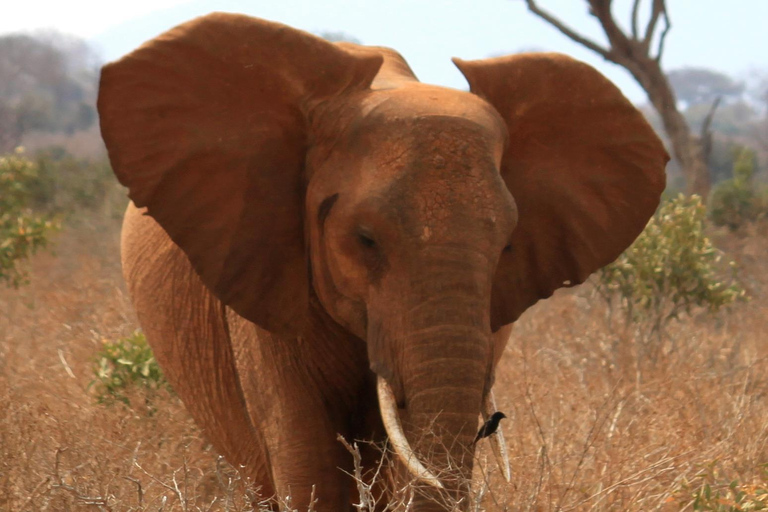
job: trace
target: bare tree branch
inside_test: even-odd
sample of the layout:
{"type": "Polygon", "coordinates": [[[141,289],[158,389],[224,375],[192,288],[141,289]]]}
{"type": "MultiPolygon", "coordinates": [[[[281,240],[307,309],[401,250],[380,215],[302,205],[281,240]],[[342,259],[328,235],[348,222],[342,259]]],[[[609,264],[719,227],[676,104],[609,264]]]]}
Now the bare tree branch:
{"type": "Polygon", "coordinates": [[[659,64],[663,54],[665,40],[668,33],[671,28],[671,23],[669,18],[668,13],[665,8],[664,13],[664,17],[665,27],[661,34],[656,54],[655,61],[659,64]]]}
{"type": "Polygon", "coordinates": [[[631,27],[624,29],[616,21],[612,12],[612,0],[583,0],[589,7],[589,13],[598,19],[608,41],[606,48],[576,32],[562,21],[539,7],[536,0],[525,0],[528,10],[557,29],[571,40],[593,51],[604,58],[625,68],[637,81],[647,94],[654,107],[660,114],[665,130],[671,141],[672,151],[684,174],[688,193],[695,193],[704,197],[708,195],[711,185],[706,166],[700,155],[699,137],[692,136],[690,127],[678,109],[674,93],[661,67],[661,60],[667,35],[672,27],[665,0],[651,0],[650,17],[645,25],[645,32],[640,34],[640,13],[642,0],[632,0],[631,27]],[[655,55],[650,48],[658,38],[654,35],[660,23],[664,23],[664,27],[658,39],[655,55]]]}
{"type": "Polygon", "coordinates": [[[612,0],[587,0],[587,2],[590,6],[590,14],[600,19],[605,18],[606,12],[610,17],[611,8],[611,4],[612,0]]]}
{"type": "Polygon", "coordinates": [[[612,0],[588,0],[591,7],[591,12],[598,20],[611,46],[612,61],[627,68],[629,62],[635,59],[635,51],[636,43],[628,37],[617,23],[613,16],[612,9],[612,0]]]}
{"type": "Polygon", "coordinates": [[[715,112],[719,105],[722,99],[722,96],[718,96],[714,101],[710,108],[710,109],[703,122],[701,130],[701,137],[704,138],[706,134],[710,133],[710,128],[715,112]]]}
{"type": "Polygon", "coordinates": [[[546,11],[540,9],[534,0],[525,0],[528,8],[532,13],[538,16],[553,26],[565,35],[574,41],[601,55],[606,59],[611,61],[615,61],[611,53],[608,49],[602,47],[598,44],[578,34],[572,29],[546,11]]]}
{"type": "Polygon", "coordinates": [[[712,147],[712,133],[710,128],[715,112],[719,105],[722,99],[722,96],[718,96],[714,101],[709,111],[702,124],[700,135],[702,146],[702,157],[705,162],[708,162],[712,147]]]}
{"type": "Polygon", "coordinates": [[[665,12],[665,0],[653,0],[651,15],[647,24],[642,44],[646,51],[648,52],[655,32],[659,17],[665,12]]]}
{"type": "Polygon", "coordinates": [[[634,0],[632,11],[632,33],[633,39],[638,40],[638,13],[640,5],[641,0],[634,0]]]}

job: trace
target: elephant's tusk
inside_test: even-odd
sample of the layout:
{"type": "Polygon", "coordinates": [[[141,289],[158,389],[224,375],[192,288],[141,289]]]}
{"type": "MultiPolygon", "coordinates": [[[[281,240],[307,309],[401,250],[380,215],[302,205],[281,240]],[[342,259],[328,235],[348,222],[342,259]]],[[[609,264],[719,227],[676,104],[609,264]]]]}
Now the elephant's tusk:
{"type": "Polygon", "coordinates": [[[430,471],[423,466],[411,448],[403,432],[400,422],[394,393],[384,378],[377,376],[377,388],[379,404],[383,422],[389,439],[396,453],[412,475],[425,482],[439,489],[443,489],[443,485],[439,481],[430,471]]]}
{"type": "MultiPolygon", "coordinates": [[[[506,444],[501,425],[499,425],[495,434],[489,436],[493,451],[500,469],[507,483],[511,482],[511,473],[506,444]]],[[[486,421],[494,412],[498,410],[496,405],[494,396],[491,390],[485,398],[483,406],[483,420],[486,421]]]]}

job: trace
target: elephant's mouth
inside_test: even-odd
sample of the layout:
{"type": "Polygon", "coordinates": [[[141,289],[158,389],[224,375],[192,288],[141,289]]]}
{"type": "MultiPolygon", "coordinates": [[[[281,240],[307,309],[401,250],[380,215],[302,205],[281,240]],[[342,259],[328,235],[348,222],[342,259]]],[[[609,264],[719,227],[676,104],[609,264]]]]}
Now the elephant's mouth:
{"type": "MultiPolygon", "coordinates": [[[[380,376],[377,379],[377,388],[380,411],[385,429],[396,454],[411,474],[418,480],[439,489],[444,488],[438,478],[424,466],[412,449],[403,431],[398,412],[394,393],[385,379],[380,376]]],[[[511,475],[509,461],[506,448],[506,443],[500,426],[494,435],[489,437],[495,455],[501,471],[506,481],[510,483],[511,475]]],[[[483,421],[487,420],[496,410],[495,400],[492,391],[487,394],[483,404],[483,421]]]]}

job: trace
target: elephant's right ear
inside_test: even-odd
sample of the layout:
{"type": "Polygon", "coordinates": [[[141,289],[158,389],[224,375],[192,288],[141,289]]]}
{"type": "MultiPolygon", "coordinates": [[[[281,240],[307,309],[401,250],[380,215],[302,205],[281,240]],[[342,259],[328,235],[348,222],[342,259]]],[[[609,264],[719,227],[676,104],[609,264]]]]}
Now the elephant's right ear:
{"type": "Polygon", "coordinates": [[[319,102],[369,87],[381,64],[381,56],[354,56],[317,37],[283,25],[234,14],[216,13],[187,22],[161,35],[102,70],[98,103],[102,133],[116,177],[128,188],[130,198],[158,222],[186,254],[205,284],[223,301],[242,316],[273,332],[297,332],[308,306],[308,278],[303,226],[304,184],[303,170],[308,142],[307,111],[319,102]]]}
{"type": "Polygon", "coordinates": [[[556,289],[581,283],[593,272],[614,260],[638,236],[657,207],[665,184],[665,166],[669,158],[661,142],[643,116],[611,82],[590,66],[563,55],[530,53],[475,61],[453,60],[470,83],[472,92],[481,96],[493,105],[506,123],[509,134],[509,145],[503,156],[500,172],[517,204],[519,221],[510,241],[510,250],[502,252],[494,281],[491,303],[491,324],[494,331],[514,321],[537,300],[551,296],[556,289]]]}

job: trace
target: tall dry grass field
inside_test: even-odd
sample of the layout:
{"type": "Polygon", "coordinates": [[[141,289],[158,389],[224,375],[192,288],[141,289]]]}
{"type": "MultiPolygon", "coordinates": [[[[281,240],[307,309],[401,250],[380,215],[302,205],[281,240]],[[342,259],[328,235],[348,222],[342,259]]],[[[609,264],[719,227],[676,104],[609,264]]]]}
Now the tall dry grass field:
{"type": "MultiPolygon", "coordinates": [[[[689,501],[708,482],[712,493],[733,481],[747,494],[766,482],[759,466],[768,462],[768,258],[768,225],[761,225],[739,235],[715,234],[719,245],[738,261],[752,300],[715,319],[700,314],[673,325],[664,353],[657,361],[638,365],[632,335],[607,327],[605,307],[586,285],[533,307],[517,324],[496,378],[496,400],[510,419],[504,422],[514,482],[504,486],[495,472],[484,500],[484,510],[600,510],[635,511],[695,509],[689,501]]],[[[54,254],[39,254],[30,264],[31,283],[18,290],[0,289],[0,511],[135,510],[249,510],[247,489],[234,470],[218,459],[176,398],[166,391],[133,391],[130,407],[98,405],[88,385],[93,379],[94,357],[103,341],[130,335],[137,327],[122,281],[119,266],[119,220],[88,218],[69,226],[58,236],[54,254]]],[[[480,446],[478,480],[496,464],[486,445],[480,446]]]]}
{"type": "Polygon", "coordinates": [[[130,397],[132,409],[118,404],[109,407],[97,404],[88,384],[94,379],[93,367],[96,354],[104,340],[112,340],[132,333],[137,326],[122,280],[119,261],[119,221],[108,219],[84,219],[64,230],[56,239],[55,254],[41,254],[33,259],[30,270],[31,284],[16,290],[0,288],[0,511],[136,510],[204,510],[215,497],[217,502],[210,510],[235,510],[242,503],[243,489],[234,492],[237,476],[227,465],[217,464],[217,458],[195,427],[179,400],[164,390],[151,397],[151,411],[138,390],[130,397]],[[229,491],[236,503],[227,503],[229,491]]]}
{"type": "MultiPolygon", "coordinates": [[[[704,312],[672,324],[662,355],[657,361],[640,361],[640,373],[633,336],[608,327],[605,304],[585,285],[576,291],[558,292],[555,297],[529,310],[515,326],[497,383],[503,406],[513,411],[514,420],[508,423],[508,441],[515,479],[507,502],[510,510],[695,510],[689,499],[706,484],[726,495],[728,485],[737,479],[737,489],[752,494],[768,489],[768,307],[765,299],[768,291],[768,225],[749,226],[740,236],[713,232],[718,245],[741,266],[741,277],[752,299],[713,319],[704,312]]],[[[701,508],[697,510],[743,510],[738,508],[701,508]]],[[[768,496],[758,495],[768,510],[768,496]]],[[[724,498],[718,501],[725,507],[732,502],[724,498]]]]}

